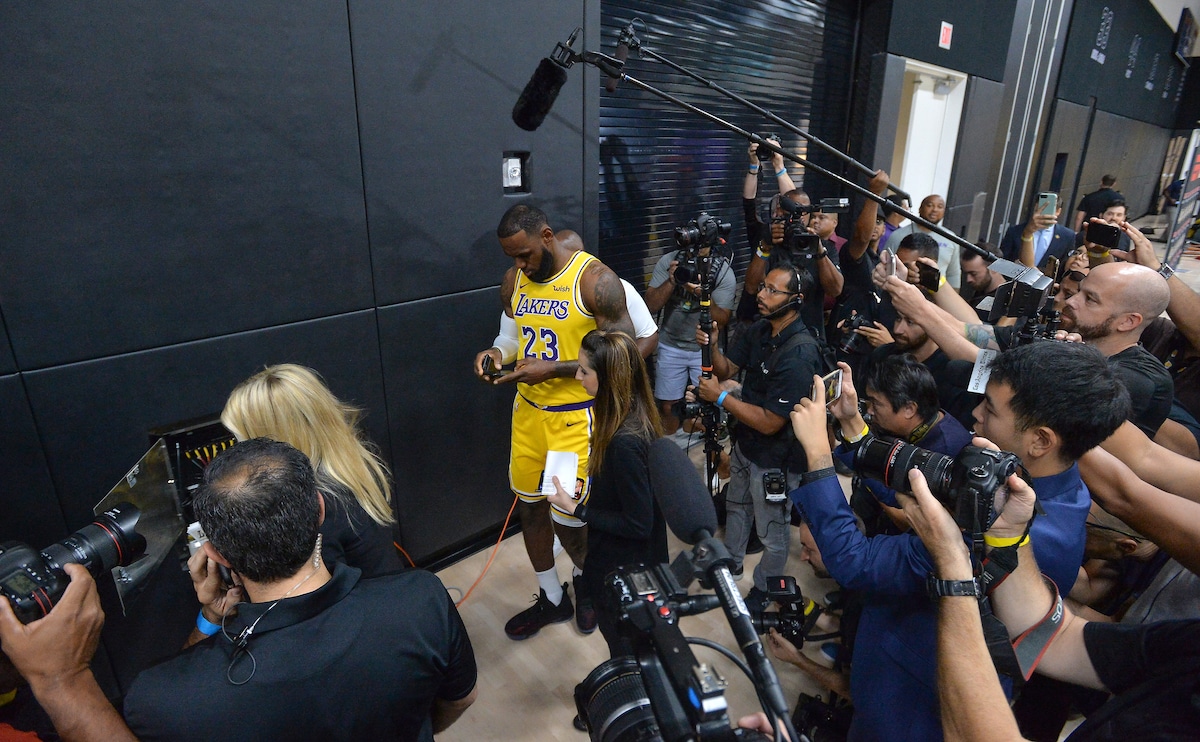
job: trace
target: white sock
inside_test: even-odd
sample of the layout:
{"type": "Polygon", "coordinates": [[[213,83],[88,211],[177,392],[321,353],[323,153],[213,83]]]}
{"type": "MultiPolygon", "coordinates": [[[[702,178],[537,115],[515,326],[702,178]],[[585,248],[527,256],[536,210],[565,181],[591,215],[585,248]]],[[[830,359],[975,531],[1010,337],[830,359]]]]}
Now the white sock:
{"type": "Polygon", "coordinates": [[[572,564],[572,578],[578,577],[582,574],[582,570],[572,564]]]}
{"type": "Polygon", "coordinates": [[[562,585],[558,580],[557,571],[556,566],[543,572],[535,572],[539,585],[545,593],[548,600],[555,605],[559,605],[562,601],[563,593],[562,585]]]}
{"type": "Polygon", "coordinates": [[[554,538],[553,547],[553,554],[556,559],[561,553],[562,553],[564,549],[556,533],[554,538]]]}

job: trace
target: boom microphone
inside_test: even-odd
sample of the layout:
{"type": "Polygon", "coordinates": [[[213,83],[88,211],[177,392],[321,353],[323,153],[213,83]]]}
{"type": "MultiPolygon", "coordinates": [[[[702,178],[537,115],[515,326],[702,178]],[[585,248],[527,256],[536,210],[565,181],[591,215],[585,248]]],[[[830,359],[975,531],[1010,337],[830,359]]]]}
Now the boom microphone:
{"type": "Polygon", "coordinates": [[[683,451],[672,441],[666,438],[659,438],[651,443],[648,457],[650,481],[654,497],[669,528],[676,537],[691,546],[713,533],[718,527],[716,514],[712,499],[695,466],[683,451]]]}
{"type": "MultiPolygon", "coordinates": [[[[633,27],[631,23],[620,34],[619,41],[616,50],[615,57],[623,68],[624,64],[627,60],[628,56],[629,46],[627,39],[633,36],[633,27]]],[[[605,82],[605,88],[607,92],[614,93],[621,79],[617,77],[608,77],[605,82]]]]}
{"type": "Polygon", "coordinates": [[[541,125],[548,114],[567,79],[566,67],[549,58],[543,58],[534,73],[521,93],[512,111],[512,119],[517,126],[526,131],[534,131],[541,125]]]}

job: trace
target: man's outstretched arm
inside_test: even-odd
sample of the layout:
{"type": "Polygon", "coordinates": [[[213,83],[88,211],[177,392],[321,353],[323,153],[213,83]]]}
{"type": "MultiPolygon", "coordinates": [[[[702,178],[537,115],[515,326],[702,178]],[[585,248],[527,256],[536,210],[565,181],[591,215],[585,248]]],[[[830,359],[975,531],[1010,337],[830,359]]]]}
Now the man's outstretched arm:
{"type": "Polygon", "coordinates": [[[90,670],[90,661],[96,650],[104,619],[95,584],[85,567],[70,563],[65,568],[71,580],[61,600],[45,618],[23,625],[15,616],[7,599],[0,598],[0,645],[28,682],[38,701],[46,711],[60,736],[69,742],[136,742],[136,738],[104,695],[90,670]]]}

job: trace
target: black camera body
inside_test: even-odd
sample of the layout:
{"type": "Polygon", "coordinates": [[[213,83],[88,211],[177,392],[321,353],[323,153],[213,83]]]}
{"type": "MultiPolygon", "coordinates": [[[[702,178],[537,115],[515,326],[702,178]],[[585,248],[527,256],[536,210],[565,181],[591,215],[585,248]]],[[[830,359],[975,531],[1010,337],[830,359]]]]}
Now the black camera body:
{"type": "Polygon", "coordinates": [[[872,320],[864,314],[858,313],[846,320],[842,328],[843,337],[838,349],[843,353],[848,355],[865,354],[871,351],[870,342],[866,337],[856,332],[857,328],[868,328],[873,327],[872,320]]]}
{"type": "Polygon", "coordinates": [[[955,458],[921,448],[898,439],[869,434],[859,445],[855,453],[853,468],[857,473],[880,481],[898,492],[911,493],[907,472],[915,468],[924,474],[931,492],[954,516],[956,522],[962,529],[977,533],[983,533],[993,524],[1007,501],[1006,479],[1015,472],[1025,475],[1017,456],[1009,452],[966,446],[955,458]]]}
{"type": "Polygon", "coordinates": [[[782,220],[784,225],[783,241],[780,246],[784,254],[793,265],[804,269],[816,261],[822,250],[821,242],[818,235],[808,232],[803,217],[816,212],[827,213],[844,213],[849,211],[849,200],[844,198],[823,199],[819,204],[803,205],[783,196],[777,201],[784,216],[776,218],[768,214],[772,221],[782,220]]]}
{"type": "Polygon", "coordinates": [[[635,565],[620,567],[605,578],[606,595],[598,602],[601,610],[614,611],[619,625],[638,649],[636,658],[630,656],[616,657],[597,666],[574,690],[578,714],[595,742],[643,742],[667,739],[730,739],[767,740],[759,733],[731,728],[724,691],[728,683],[712,666],[698,662],[679,628],[679,618],[714,608],[706,595],[690,596],[676,574],[691,571],[690,561],[677,559],[672,567],[635,565]]]}
{"type": "MultiPolygon", "coordinates": [[[[759,160],[763,162],[770,162],[773,158],[775,153],[759,145],[757,152],[759,160]]],[[[764,140],[769,140],[777,146],[780,146],[781,140],[777,134],[771,133],[759,133],[757,136],[764,140]]]]}
{"type": "Polygon", "coordinates": [[[760,634],[764,634],[772,628],[798,648],[802,648],[805,640],[823,611],[813,600],[804,598],[796,583],[795,578],[790,576],[774,576],[766,578],[768,599],[779,605],[779,609],[774,611],[750,614],[755,630],[760,634]]]}
{"type": "Polygon", "coordinates": [[[9,600],[18,619],[25,624],[46,616],[61,598],[70,580],[63,568],[66,564],[75,563],[85,566],[94,578],[115,567],[129,565],[146,551],[146,539],[135,530],[140,516],[139,508],[128,503],[122,503],[99,515],[95,521],[62,540],[47,547],[39,552],[25,544],[13,541],[0,544],[0,595],[9,600]]]}

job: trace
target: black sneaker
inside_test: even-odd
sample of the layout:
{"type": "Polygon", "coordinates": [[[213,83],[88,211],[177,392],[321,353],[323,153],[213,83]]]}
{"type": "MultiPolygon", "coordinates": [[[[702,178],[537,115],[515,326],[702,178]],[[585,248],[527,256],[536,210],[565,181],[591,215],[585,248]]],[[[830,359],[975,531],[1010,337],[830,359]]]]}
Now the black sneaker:
{"type": "Polygon", "coordinates": [[[590,597],[580,591],[580,576],[575,576],[572,581],[575,592],[575,619],[579,630],[586,635],[593,633],[597,627],[597,614],[593,602],[590,597]]]}
{"type": "Polygon", "coordinates": [[[752,530],[749,537],[745,553],[749,555],[760,553],[765,549],[755,530],[752,530]]]}
{"type": "Polygon", "coordinates": [[[558,606],[548,600],[544,591],[540,589],[533,606],[519,613],[505,624],[505,633],[511,640],[523,640],[535,635],[545,626],[570,620],[574,614],[573,604],[567,592],[568,585],[563,583],[563,599],[558,606]]]}
{"type": "Polygon", "coordinates": [[[761,590],[753,586],[744,599],[747,609],[752,615],[762,614],[770,601],[765,591],[761,590]]]}

